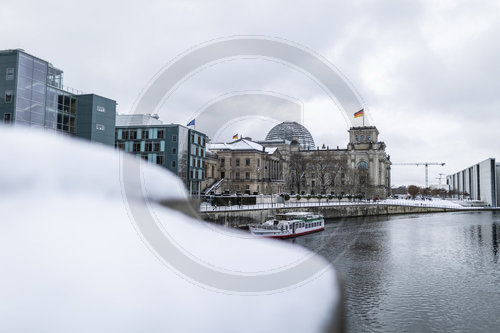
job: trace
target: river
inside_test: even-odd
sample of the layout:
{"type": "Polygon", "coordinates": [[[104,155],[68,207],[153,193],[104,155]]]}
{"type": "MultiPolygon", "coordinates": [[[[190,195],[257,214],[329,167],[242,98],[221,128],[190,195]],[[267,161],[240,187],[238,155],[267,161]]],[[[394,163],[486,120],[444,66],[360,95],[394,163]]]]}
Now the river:
{"type": "Polygon", "coordinates": [[[499,260],[500,224],[500,212],[464,212],[337,219],[326,221],[325,231],[300,237],[290,241],[304,246],[322,255],[329,260],[344,278],[346,299],[346,324],[348,332],[500,332],[500,264],[499,260]]]}

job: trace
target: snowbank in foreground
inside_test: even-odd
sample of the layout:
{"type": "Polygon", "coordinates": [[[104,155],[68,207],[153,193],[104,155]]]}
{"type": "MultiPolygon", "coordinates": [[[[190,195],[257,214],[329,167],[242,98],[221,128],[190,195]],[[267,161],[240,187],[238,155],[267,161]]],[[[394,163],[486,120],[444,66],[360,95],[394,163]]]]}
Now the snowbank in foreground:
{"type": "Polygon", "coordinates": [[[2,271],[0,278],[0,331],[17,332],[35,331],[40,332],[68,331],[75,332],[103,331],[110,332],[279,332],[316,332],[325,330],[331,321],[340,299],[334,270],[320,258],[305,250],[283,242],[256,239],[241,233],[235,233],[189,218],[174,210],[158,205],[156,201],[185,199],[187,195],[181,182],[173,175],[158,167],[142,164],[139,169],[143,183],[136,188],[128,188],[124,197],[122,158],[126,159],[125,164],[137,167],[138,160],[118,154],[110,148],[30,130],[0,127],[0,151],[3,157],[0,166],[0,264],[2,271]],[[166,240],[172,241],[181,252],[204,267],[220,272],[250,276],[282,271],[306,260],[327,267],[303,282],[279,290],[257,293],[247,293],[213,288],[203,284],[203,278],[190,276],[162,259],[141,233],[139,221],[130,218],[133,214],[130,205],[146,205],[166,240]]]}

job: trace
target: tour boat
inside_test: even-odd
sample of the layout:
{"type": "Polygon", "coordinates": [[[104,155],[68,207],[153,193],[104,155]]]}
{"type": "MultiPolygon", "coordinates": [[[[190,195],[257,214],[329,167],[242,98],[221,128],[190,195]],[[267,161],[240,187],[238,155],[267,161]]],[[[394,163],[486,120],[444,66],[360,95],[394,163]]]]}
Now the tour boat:
{"type": "Polygon", "coordinates": [[[305,212],[288,212],[290,213],[277,214],[277,215],[258,225],[251,225],[249,228],[251,234],[258,236],[273,238],[289,238],[307,234],[324,230],[324,219],[322,215],[305,212]]]}

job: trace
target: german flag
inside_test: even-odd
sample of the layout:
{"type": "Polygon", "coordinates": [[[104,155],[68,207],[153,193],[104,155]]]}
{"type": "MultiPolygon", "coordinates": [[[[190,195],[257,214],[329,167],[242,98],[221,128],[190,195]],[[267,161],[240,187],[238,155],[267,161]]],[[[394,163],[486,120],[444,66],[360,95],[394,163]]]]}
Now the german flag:
{"type": "Polygon", "coordinates": [[[233,135],[232,139],[235,140],[239,139],[238,138],[238,134],[234,134],[236,135],[233,135]]]}
{"type": "Polygon", "coordinates": [[[363,117],[364,117],[364,109],[362,109],[359,111],[354,113],[354,118],[363,117]]]}

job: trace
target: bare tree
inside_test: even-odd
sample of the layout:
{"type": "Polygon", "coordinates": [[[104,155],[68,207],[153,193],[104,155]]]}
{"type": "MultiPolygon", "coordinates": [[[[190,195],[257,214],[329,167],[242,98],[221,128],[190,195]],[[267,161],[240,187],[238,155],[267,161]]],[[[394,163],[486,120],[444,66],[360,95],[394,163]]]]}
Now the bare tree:
{"type": "Polygon", "coordinates": [[[302,183],[305,178],[305,176],[307,169],[307,159],[302,156],[298,153],[292,153],[290,156],[289,168],[288,173],[287,182],[288,188],[292,189],[293,188],[297,190],[296,194],[300,194],[302,183]]]}
{"type": "Polygon", "coordinates": [[[336,158],[333,154],[327,154],[321,151],[317,151],[319,152],[315,152],[309,164],[309,169],[311,170],[311,174],[314,174],[314,178],[319,186],[321,194],[326,194],[334,183],[334,181],[340,169],[341,162],[339,157],[336,158]]]}
{"type": "Polygon", "coordinates": [[[416,196],[420,191],[420,189],[419,187],[414,185],[410,185],[409,187],[408,185],[408,193],[414,200],[416,196]]]}

